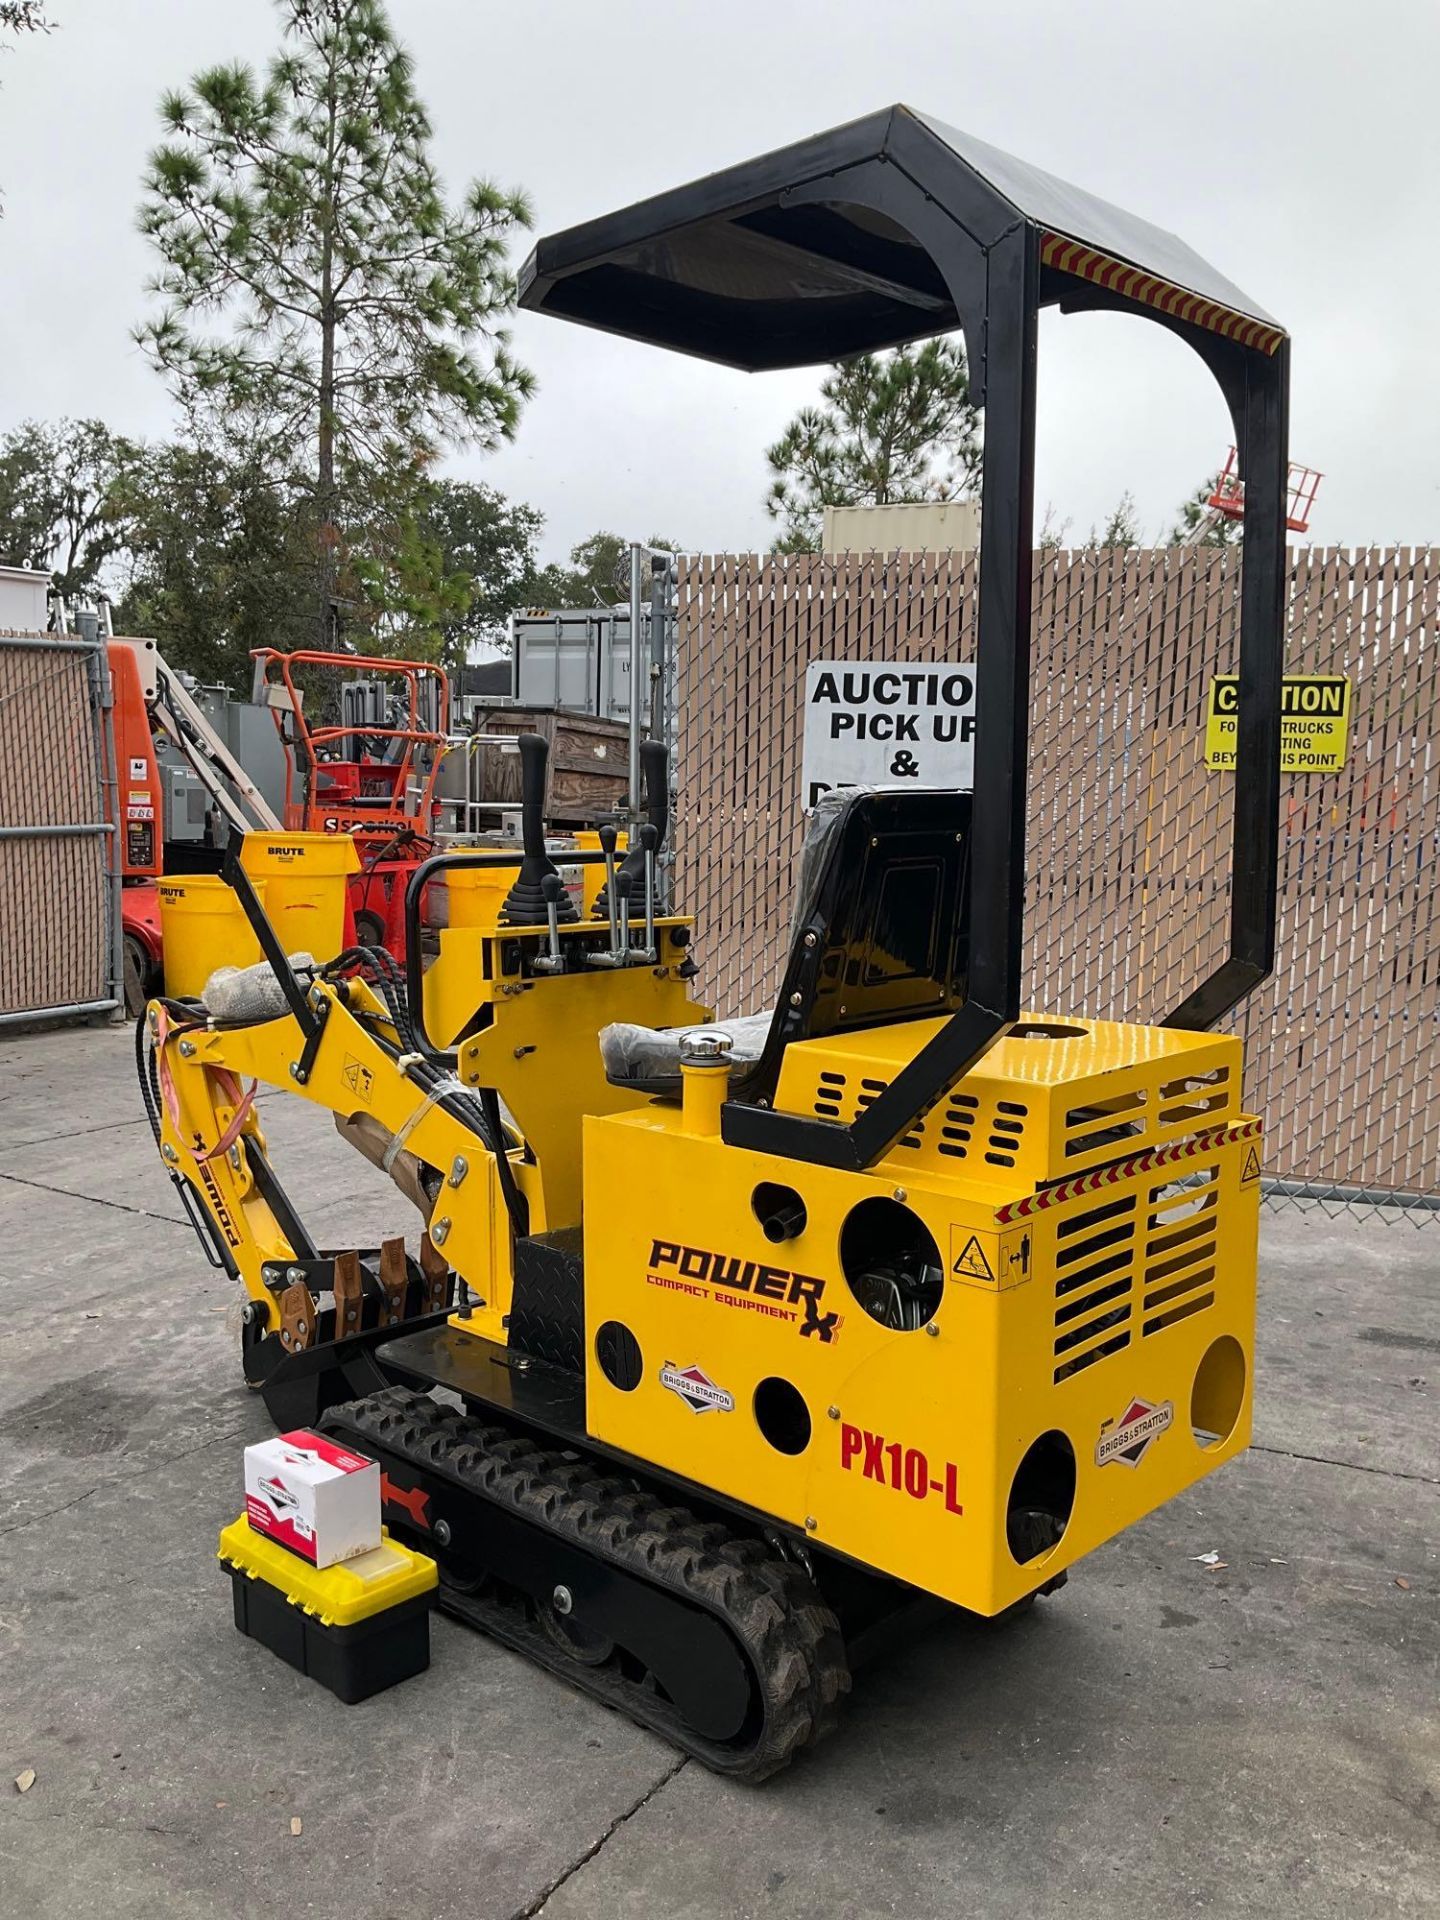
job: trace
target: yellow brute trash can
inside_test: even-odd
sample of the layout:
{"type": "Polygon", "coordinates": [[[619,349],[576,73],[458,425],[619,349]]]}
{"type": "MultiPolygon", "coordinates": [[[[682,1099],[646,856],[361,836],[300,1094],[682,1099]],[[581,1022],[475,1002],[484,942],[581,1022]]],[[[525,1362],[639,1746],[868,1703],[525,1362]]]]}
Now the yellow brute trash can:
{"type": "Polygon", "coordinates": [[[490,931],[497,925],[506,897],[519,872],[518,857],[516,866],[449,870],[430,887],[427,903],[429,922],[432,926],[447,928],[482,928],[490,931]]]}
{"type": "MultiPolygon", "coordinates": [[[[200,874],[162,878],[158,885],[162,938],[165,994],[179,998],[199,997],[212,973],[220,966],[246,967],[262,960],[261,950],[236,894],[218,875],[200,874]]],[[[266,905],[267,882],[256,879],[253,884],[262,906],[266,905]]]]}
{"type": "Polygon", "coordinates": [[[305,952],[321,963],[335,958],[344,950],[346,909],[349,876],[360,871],[360,859],[353,839],[349,834],[249,832],[242,843],[241,865],[258,889],[263,884],[265,910],[287,955],[305,952]]]}

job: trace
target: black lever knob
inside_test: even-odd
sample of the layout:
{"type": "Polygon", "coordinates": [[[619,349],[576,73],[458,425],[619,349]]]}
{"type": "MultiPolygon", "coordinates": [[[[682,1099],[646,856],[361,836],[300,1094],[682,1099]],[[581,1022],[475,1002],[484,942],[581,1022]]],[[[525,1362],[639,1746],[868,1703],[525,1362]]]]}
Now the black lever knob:
{"type": "Polygon", "coordinates": [[[668,825],[669,794],[668,789],[668,752],[662,741],[648,740],[641,743],[640,750],[644,783],[645,809],[648,822],[655,827],[657,836],[657,850],[664,842],[668,825]]]}
{"type": "Polygon", "coordinates": [[[644,945],[646,957],[652,961],[658,957],[655,936],[655,921],[657,905],[658,877],[656,859],[659,836],[655,826],[648,822],[640,828],[638,837],[643,861],[644,945]]]}
{"type": "Polygon", "coordinates": [[[612,822],[599,827],[597,835],[604,858],[606,877],[597,896],[592,910],[595,917],[609,922],[610,944],[613,953],[618,944],[615,880],[616,876],[615,854],[618,838],[617,830],[612,822]]]}
{"type": "Polygon", "coordinates": [[[555,973],[563,970],[564,962],[559,933],[560,903],[567,898],[565,889],[557,871],[544,874],[541,884],[548,922],[548,957],[541,965],[541,971],[555,973]]]}
{"type": "MultiPolygon", "coordinates": [[[[547,875],[559,875],[545,848],[544,805],[548,751],[547,743],[537,734],[522,734],[517,741],[521,760],[522,858],[520,867],[501,910],[500,921],[506,925],[535,925],[548,919],[543,883],[547,875]]],[[[578,917],[572,902],[567,898],[557,906],[558,919],[569,922],[578,917]]]]}
{"type": "MultiPolygon", "coordinates": [[[[621,871],[630,874],[633,891],[638,892],[644,887],[647,868],[645,835],[652,827],[655,835],[654,850],[663,844],[668,818],[668,755],[663,743],[647,739],[640,747],[644,780],[645,809],[648,817],[644,827],[631,827],[629,847],[621,865],[621,871]]],[[[608,909],[608,892],[604,892],[597,900],[595,908],[596,917],[604,917],[608,909]]]]}
{"type": "Polygon", "coordinates": [[[544,803],[548,753],[547,744],[538,734],[521,734],[517,743],[521,761],[522,845],[527,858],[545,857],[544,803]]]}

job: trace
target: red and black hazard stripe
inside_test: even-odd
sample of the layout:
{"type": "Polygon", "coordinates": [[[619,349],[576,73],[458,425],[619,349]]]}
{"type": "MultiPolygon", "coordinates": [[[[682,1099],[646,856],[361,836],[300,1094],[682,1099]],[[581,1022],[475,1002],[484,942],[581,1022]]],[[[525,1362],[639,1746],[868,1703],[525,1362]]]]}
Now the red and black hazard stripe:
{"type": "Polygon", "coordinates": [[[996,1224],[1002,1226],[1024,1219],[1079,1196],[1111,1186],[1143,1173],[1157,1170],[1235,1142],[1258,1138],[1263,1128],[1258,1120],[1209,1130],[1185,1140],[1164,1145],[1059,1182],[996,1209],[996,1224]]]}
{"type": "Polygon", "coordinates": [[[1041,256],[1044,264],[1098,284],[1125,297],[1238,341],[1242,345],[1273,355],[1286,336],[1283,329],[1204,298],[1066,237],[1048,232],[1041,235],[1041,256]]]}

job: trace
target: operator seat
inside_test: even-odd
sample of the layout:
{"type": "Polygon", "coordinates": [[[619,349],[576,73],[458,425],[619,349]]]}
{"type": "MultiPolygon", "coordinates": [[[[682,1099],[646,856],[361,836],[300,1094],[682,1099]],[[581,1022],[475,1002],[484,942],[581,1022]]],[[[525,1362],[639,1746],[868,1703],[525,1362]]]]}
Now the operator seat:
{"type": "Polygon", "coordinates": [[[664,1098],[679,1097],[683,1038],[705,1030],[729,1033],[733,1039],[730,1100],[746,1104],[772,1103],[785,1047],[792,1041],[952,1013],[965,999],[968,985],[971,794],[955,790],[836,789],[818,800],[803,845],[788,959],[775,1011],[735,1021],[655,1030],[619,1025],[604,1028],[599,1040],[609,1083],[664,1098]]]}

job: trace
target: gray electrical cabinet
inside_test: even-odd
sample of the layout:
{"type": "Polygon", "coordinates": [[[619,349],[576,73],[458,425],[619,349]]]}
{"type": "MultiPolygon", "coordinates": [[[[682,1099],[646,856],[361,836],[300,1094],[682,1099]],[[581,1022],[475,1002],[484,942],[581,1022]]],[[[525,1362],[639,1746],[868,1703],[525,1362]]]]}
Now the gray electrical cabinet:
{"type": "MultiPolygon", "coordinates": [[[[628,722],[630,711],[630,621],[628,609],[593,609],[518,612],[511,617],[512,697],[523,707],[559,710],[628,722]]],[[[641,723],[648,727],[648,695],[651,652],[649,609],[642,616],[641,650],[645,679],[641,689],[641,723]]]]}
{"type": "Polygon", "coordinates": [[[221,739],[260,791],[273,812],[283,819],[286,784],[286,760],[271,710],[237,699],[225,687],[196,687],[192,695],[221,739]]]}

